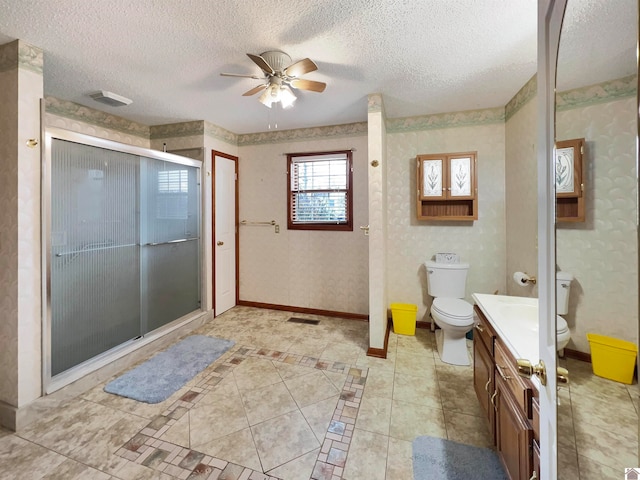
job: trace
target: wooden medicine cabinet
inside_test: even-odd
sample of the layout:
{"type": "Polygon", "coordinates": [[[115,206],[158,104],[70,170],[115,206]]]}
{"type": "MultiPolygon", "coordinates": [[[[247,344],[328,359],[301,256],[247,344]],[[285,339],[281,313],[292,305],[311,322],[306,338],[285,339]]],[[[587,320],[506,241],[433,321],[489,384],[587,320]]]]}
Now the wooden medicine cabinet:
{"type": "Polygon", "coordinates": [[[464,152],[462,153],[432,154],[417,155],[417,220],[463,221],[478,220],[477,169],[477,152],[464,152]]]}
{"type": "Polygon", "coordinates": [[[584,148],[585,142],[584,138],[555,142],[555,177],[556,199],[556,218],[558,222],[585,222],[585,202],[584,193],[585,189],[584,178],[584,148]]]}

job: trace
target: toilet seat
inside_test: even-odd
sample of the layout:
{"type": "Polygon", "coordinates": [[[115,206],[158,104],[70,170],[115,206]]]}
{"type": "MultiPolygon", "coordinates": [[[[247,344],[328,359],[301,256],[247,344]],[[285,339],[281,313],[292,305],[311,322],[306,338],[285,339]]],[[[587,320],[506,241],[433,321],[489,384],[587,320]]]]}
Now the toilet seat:
{"type": "Polygon", "coordinates": [[[431,306],[432,314],[434,313],[448,323],[453,326],[465,327],[473,324],[473,309],[472,305],[462,299],[441,297],[436,297],[431,306]]]}
{"type": "Polygon", "coordinates": [[[556,315],[556,332],[559,334],[564,333],[569,330],[568,325],[565,319],[560,316],[556,315]]]}
{"type": "Polygon", "coordinates": [[[568,343],[571,337],[571,333],[565,319],[558,315],[556,317],[556,348],[560,351],[564,349],[568,343]]]}

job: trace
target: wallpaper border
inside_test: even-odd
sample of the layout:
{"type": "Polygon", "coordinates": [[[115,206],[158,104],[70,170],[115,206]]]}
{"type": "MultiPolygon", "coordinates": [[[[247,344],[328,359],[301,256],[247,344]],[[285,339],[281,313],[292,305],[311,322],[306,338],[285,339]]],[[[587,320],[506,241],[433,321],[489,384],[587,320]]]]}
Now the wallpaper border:
{"type": "Polygon", "coordinates": [[[508,120],[523,107],[526,103],[537,95],[537,76],[535,73],[532,78],[527,82],[505,106],[505,120],[508,120]]]}
{"type": "Polygon", "coordinates": [[[367,110],[369,113],[376,112],[382,112],[384,109],[384,104],[382,94],[378,93],[368,95],[367,102],[367,110]]]}
{"type": "Polygon", "coordinates": [[[238,135],[224,128],[204,120],[204,132],[206,136],[217,139],[229,144],[238,146],[238,135]]]}
{"type": "Polygon", "coordinates": [[[189,121],[187,122],[183,122],[157,125],[149,126],[149,136],[150,140],[200,135],[204,134],[204,121],[189,121]]]}
{"type": "Polygon", "coordinates": [[[457,127],[482,125],[500,123],[504,123],[505,119],[505,111],[504,107],[492,108],[454,112],[402,118],[387,119],[387,133],[395,133],[417,131],[457,127]]]}
{"type": "Polygon", "coordinates": [[[69,101],[50,96],[45,96],[46,112],[55,115],[74,120],[81,121],[86,123],[143,138],[148,140],[150,136],[150,127],[127,119],[97,110],[69,101]]]}
{"type": "Polygon", "coordinates": [[[357,122],[348,124],[285,130],[238,135],[238,146],[243,146],[289,142],[312,140],[324,138],[334,138],[367,135],[368,131],[368,122],[357,122]]]}
{"type": "Polygon", "coordinates": [[[637,75],[631,75],[626,77],[621,78],[583,87],[560,92],[556,96],[556,110],[561,111],[583,107],[600,103],[610,102],[622,98],[637,95],[637,75]]]}
{"type": "Polygon", "coordinates": [[[8,71],[17,68],[23,68],[34,72],[43,76],[43,67],[44,61],[43,54],[43,50],[26,43],[19,40],[15,40],[0,46],[0,72],[8,71]]]}

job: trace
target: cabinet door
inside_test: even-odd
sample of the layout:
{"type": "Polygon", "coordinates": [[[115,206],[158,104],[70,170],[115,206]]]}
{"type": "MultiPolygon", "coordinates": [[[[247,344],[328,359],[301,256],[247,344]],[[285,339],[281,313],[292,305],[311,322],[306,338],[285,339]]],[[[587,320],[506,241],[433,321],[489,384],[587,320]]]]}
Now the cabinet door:
{"type": "Polygon", "coordinates": [[[559,198],[566,198],[581,197],[583,190],[583,164],[584,138],[561,141],[556,142],[555,149],[555,176],[556,196],[559,198]]]}
{"type": "Polygon", "coordinates": [[[474,388],[481,407],[486,416],[493,441],[495,445],[495,413],[493,404],[489,401],[494,392],[494,364],[491,356],[482,342],[477,335],[474,335],[473,347],[474,367],[474,388]]]}
{"type": "Polygon", "coordinates": [[[496,414],[496,429],[497,451],[507,471],[508,476],[513,480],[529,480],[532,473],[532,456],[531,451],[533,439],[533,431],[529,422],[514,399],[504,381],[499,375],[495,375],[495,379],[497,395],[496,402],[497,407],[496,414]]]}
{"type": "Polygon", "coordinates": [[[533,473],[530,479],[540,480],[540,449],[538,444],[535,440],[533,443],[533,473]]]}
{"type": "Polygon", "coordinates": [[[447,189],[448,198],[457,200],[472,199],[475,197],[476,182],[475,169],[475,153],[465,153],[463,154],[452,155],[448,157],[448,181],[446,185],[447,189]]]}
{"type": "Polygon", "coordinates": [[[447,174],[448,169],[447,166],[446,156],[436,155],[420,155],[418,158],[418,176],[419,200],[441,200],[446,198],[448,181],[447,174]]]}

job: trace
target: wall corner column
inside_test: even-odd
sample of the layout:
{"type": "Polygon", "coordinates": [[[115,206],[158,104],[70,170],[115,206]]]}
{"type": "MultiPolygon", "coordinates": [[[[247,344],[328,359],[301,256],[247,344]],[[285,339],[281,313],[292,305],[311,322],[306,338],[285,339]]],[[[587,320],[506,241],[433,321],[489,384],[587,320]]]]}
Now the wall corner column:
{"type": "Polygon", "coordinates": [[[3,370],[0,380],[0,424],[17,431],[27,420],[22,408],[42,395],[42,343],[41,240],[41,198],[40,101],[43,97],[43,51],[19,40],[0,46],[0,103],[2,110],[0,117],[0,202],[0,290],[0,362],[3,370]],[[30,139],[34,139],[39,143],[28,145],[30,139]]]}
{"type": "Polygon", "coordinates": [[[370,94],[368,98],[368,187],[369,211],[369,351],[382,351],[386,357],[386,344],[388,323],[387,312],[387,188],[386,127],[386,121],[382,94],[370,94]]]}

